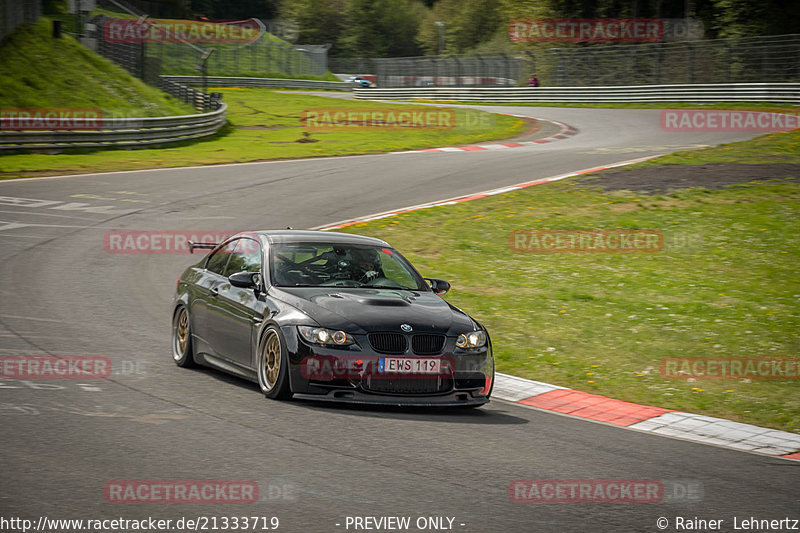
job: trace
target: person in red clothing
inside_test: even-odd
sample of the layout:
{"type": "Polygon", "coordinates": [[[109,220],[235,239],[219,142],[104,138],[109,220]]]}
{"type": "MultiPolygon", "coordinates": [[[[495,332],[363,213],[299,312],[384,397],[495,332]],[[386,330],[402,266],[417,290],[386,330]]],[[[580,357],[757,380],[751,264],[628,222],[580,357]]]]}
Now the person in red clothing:
{"type": "Polygon", "coordinates": [[[539,87],[540,85],[538,78],[537,78],[535,73],[531,73],[530,75],[528,87],[539,87]]]}

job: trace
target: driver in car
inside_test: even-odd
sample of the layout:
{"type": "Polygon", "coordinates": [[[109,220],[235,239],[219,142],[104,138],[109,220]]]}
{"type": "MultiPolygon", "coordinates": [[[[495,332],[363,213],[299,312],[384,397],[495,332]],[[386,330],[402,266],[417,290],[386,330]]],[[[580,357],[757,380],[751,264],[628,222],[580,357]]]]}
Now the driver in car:
{"type": "Polygon", "coordinates": [[[381,276],[381,261],[378,252],[373,249],[353,249],[351,252],[351,279],[358,281],[362,283],[367,283],[381,276]]]}

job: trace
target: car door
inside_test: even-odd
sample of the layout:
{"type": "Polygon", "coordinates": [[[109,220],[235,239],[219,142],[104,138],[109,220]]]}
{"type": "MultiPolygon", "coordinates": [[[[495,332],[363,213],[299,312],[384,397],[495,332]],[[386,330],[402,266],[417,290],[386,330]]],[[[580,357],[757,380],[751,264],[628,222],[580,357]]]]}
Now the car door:
{"type": "Polygon", "coordinates": [[[217,297],[220,285],[228,281],[222,276],[236,245],[235,239],[212,251],[205,263],[205,267],[195,285],[195,296],[191,302],[190,313],[192,320],[193,334],[197,342],[196,349],[199,353],[216,355],[214,350],[215,340],[214,325],[216,321],[214,317],[219,314],[219,308],[217,297]]]}
{"type": "MultiPolygon", "coordinates": [[[[215,332],[215,349],[221,357],[239,366],[251,367],[251,342],[257,326],[263,319],[262,309],[263,305],[258,298],[260,291],[232,286],[227,280],[220,286],[216,297],[219,311],[214,318],[216,322],[213,328],[215,332]]],[[[227,277],[238,272],[262,273],[262,251],[258,241],[251,238],[240,238],[223,275],[227,277]]]]}

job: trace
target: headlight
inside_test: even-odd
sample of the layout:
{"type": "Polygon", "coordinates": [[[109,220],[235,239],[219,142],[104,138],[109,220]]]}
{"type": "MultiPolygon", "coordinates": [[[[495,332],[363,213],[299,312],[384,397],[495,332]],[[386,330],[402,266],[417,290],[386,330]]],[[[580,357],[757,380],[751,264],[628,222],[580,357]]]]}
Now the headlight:
{"type": "Polygon", "coordinates": [[[475,348],[480,347],[486,344],[486,333],[483,331],[475,331],[468,333],[460,334],[456,341],[456,346],[460,348],[475,348]]]}
{"type": "Polygon", "coordinates": [[[335,331],[324,328],[305,326],[297,326],[302,337],[308,342],[321,345],[346,346],[353,344],[355,341],[350,335],[343,331],[335,331]]]}

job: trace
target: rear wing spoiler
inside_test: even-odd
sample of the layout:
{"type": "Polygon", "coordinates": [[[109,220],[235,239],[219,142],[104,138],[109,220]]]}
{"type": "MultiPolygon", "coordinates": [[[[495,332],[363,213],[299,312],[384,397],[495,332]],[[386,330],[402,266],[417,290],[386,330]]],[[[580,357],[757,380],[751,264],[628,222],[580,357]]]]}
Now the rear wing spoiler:
{"type": "Polygon", "coordinates": [[[190,254],[194,254],[193,253],[195,249],[212,249],[217,247],[220,244],[218,243],[200,242],[188,241],[190,254]]]}

